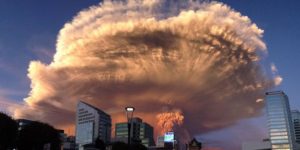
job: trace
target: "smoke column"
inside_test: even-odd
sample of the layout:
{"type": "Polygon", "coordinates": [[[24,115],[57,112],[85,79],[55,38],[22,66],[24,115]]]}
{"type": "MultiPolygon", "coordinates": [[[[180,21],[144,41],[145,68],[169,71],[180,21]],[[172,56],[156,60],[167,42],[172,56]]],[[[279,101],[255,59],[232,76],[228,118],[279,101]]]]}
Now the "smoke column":
{"type": "Polygon", "coordinates": [[[261,98],[266,90],[273,87],[281,82],[280,77],[269,75],[270,69],[266,69],[261,66],[260,61],[267,53],[265,43],[261,40],[263,31],[253,24],[250,19],[233,10],[227,5],[217,2],[141,0],[130,0],[126,1],[105,1],[82,11],[63,27],[60,31],[57,39],[56,50],[53,61],[49,64],[44,64],[39,61],[31,61],[28,70],[28,76],[31,81],[31,91],[25,101],[27,105],[14,111],[15,117],[33,118],[51,123],[60,126],[74,125],[76,105],[79,100],[83,100],[94,105],[111,114],[114,122],[125,121],[124,107],[130,105],[136,107],[135,115],[155,126],[156,132],[178,129],[185,132],[187,136],[204,133],[230,126],[239,120],[259,115],[263,104],[255,102],[261,98]]]}
{"type": "Polygon", "coordinates": [[[162,129],[161,132],[162,135],[167,132],[172,131],[173,131],[174,127],[174,125],[180,125],[178,126],[182,125],[184,117],[185,116],[182,116],[181,112],[176,111],[174,112],[169,112],[161,113],[157,115],[158,122],[157,125],[162,129]]]}

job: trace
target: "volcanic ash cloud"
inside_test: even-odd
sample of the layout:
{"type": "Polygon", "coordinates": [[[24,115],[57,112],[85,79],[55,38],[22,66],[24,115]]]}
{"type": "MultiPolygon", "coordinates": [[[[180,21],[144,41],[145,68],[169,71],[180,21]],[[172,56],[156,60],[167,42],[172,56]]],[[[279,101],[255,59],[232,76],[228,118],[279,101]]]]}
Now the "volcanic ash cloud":
{"type": "Polygon", "coordinates": [[[267,75],[269,71],[261,67],[260,63],[261,57],[267,53],[265,44],[261,39],[263,31],[250,21],[248,17],[244,16],[221,3],[215,2],[209,3],[148,0],[144,1],[137,0],[125,2],[107,1],[82,11],[62,28],[58,36],[55,55],[53,61],[48,65],[35,60],[30,63],[28,76],[31,80],[31,92],[25,100],[26,106],[15,111],[17,117],[33,118],[59,125],[65,125],[74,123],[75,117],[74,111],[79,100],[84,100],[110,113],[115,121],[119,118],[125,118],[123,110],[126,105],[136,106],[136,116],[142,117],[161,131],[172,130],[168,128],[183,128],[186,132],[195,134],[207,132],[229,126],[242,119],[259,115],[262,104],[255,101],[262,97],[264,92],[275,85],[273,77],[267,75]]]}

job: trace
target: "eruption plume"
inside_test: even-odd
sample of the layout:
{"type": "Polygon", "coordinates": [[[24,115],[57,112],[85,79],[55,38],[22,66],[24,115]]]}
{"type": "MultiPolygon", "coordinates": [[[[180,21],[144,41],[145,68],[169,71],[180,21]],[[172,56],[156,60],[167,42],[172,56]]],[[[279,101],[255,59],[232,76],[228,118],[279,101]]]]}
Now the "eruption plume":
{"type": "Polygon", "coordinates": [[[31,81],[31,91],[26,100],[26,107],[15,110],[14,114],[18,117],[33,118],[59,125],[70,125],[74,123],[76,104],[80,99],[90,103],[111,114],[114,122],[118,122],[120,117],[125,119],[123,108],[129,104],[137,109],[135,114],[156,127],[158,123],[162,131],[166,131],[174,127],[182,128],[189,133],[198,134],[230,126],[239,120],[259,115],[263,104],[255,102],[262,97],[265,91],[275,85],[274,78],[268,75],[269,70],[265,70],[260,64],[260,60],[266,53],[266,46],[261,39],[263,31],[250,21],[249,17],[243,16],[223,3],[213,2],[143,0],[130,0],[126,1],[105,1],[80,12],[60,30],[57,41],[56,50],[53,61],[48,65],[38,61],[32,61],[29,66],[28,75],[31,81]],[[169,107],[171,111],[164,112],[165,107],[169,107]]]}
{"type": "Polygon", "coordinates": [[[158,127],[160,127],[162,129],[161,132],[162,135],[167,132],[173,131],[174,127],[174,125],[182,125],[184,118],[184,116],[180,113],[182,112],[176,111],[174,112],[167,112],[161,113],[157,115],[158,123],[157,122],[158,127]]]}

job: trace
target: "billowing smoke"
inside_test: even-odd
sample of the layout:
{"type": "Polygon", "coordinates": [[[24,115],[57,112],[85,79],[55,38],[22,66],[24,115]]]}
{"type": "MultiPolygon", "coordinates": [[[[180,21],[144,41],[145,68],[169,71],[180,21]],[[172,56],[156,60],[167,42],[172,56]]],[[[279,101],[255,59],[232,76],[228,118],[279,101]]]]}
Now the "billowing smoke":
{"type": "Polygon", "coordinates": [[[162,135],[167,132],[173,131],[174,129],[174,125],[180,125],[178,126],[182,125],[184,117],[184,115],[183,117],[180,111],[172,111],[174,112],[169,112],[161,113],[157,115],[158,123],[157,122],[158,127],[162,128],[161,129],[161,133],[162,135]]]}
{"type": "MultiPolygon", "coordinates": [[[[80,99],[90,103],[111,114],[114,121],[125,120],[124,107],[130,105],[136,107],[135,116],[139,116],[157,128],[157,122],[165,129],[155,128],[166,132],[170,128],[177,127],[188,133],[199,134],[226,127],[235,123],[241,119],[253,117],[259,115],[263,104],[255,102],[262,97],[264,92],[275,85],[274,77],[269,75],[270,69],[265,70],[261,65],[260,61],[266,53],[266,46],[261,39],[263,31],[251,22],[249,18],[240,14],[224,4],[216,2],[198,2],[192,1],[128,0],[127,2],[111,1],[106,1],[82,11],[62,28],[58,36],[55,55],[53,61],[48,65],[35,60],[30,63],[28,76],[31,81],[31,91],[26,100],[27,106],[14,111],[17,117],[33,118],[63,126],[74,124],[76,104],[80,99]]],[[[277,78],[276,84],[280,83],[277,78]]]]}

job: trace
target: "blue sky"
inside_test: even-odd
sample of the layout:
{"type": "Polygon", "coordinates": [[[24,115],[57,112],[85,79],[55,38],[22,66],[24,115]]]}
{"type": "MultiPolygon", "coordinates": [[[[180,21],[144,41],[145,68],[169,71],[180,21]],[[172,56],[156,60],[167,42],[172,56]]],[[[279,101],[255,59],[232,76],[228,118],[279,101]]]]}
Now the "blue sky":
{"type": "Polygon", "coordinates": [[[267,61],[273,63],[278,67],[279,73],[283,78],[283,83],[278,87],[276,89],[284,91],[289,97],[292,108],[300,109],[300,97],[299,93],[300,85],[299,79],[300,75],[300,71],[299,67],[300,63],[300,53],[299,49],[300,45],[299,38],[300,40],[300,1],[294,0],[289,0],[285,1],[279,0],[252,0],[244,1],[226,0],[222,1],[227,4],[236,10],[247,16],[261,28],[265,31],[263,39],[267,45],[269,53],[268,54],[267,61]]]}
{"type": "Polygon", "coordinates": [[[21,1],[17,0],[0,1],[0,77],[0,89],[2,89],[2,96],[5,96],[10,99],[21,101],[28,94],[30,87],[30,82],[27,76],[27,70],[30,60],[39,60],[46,63],[50,62],[55,51],[56,36],[65,23],[69,21],[81,10],[99,2],[96,0],[86,0],[82,1],[76,0],[65,0],[61,1],[57,0],[40,1],[32,0],[21,1]]]}
{"type": "MultiPolygon", "coordinates": [[[[98,0],[28,0],[24,1],[16,0],[1,0],[0,3],[0,98],[5,98],[14,101],[22,101],[27,95],[30,89],[30,82],[27,76],[27,68],[31,60],[39,60],[46,63],[50,62],[55,51],[56,36],[65,23],[69,21],[81,10],[99,2],[98,0]]],[[[290,99],[291,107],[300,109],[300,93],[299,95],[300,84],[299,80],[300,74],[300,54],[299,50],[300,44],[300,1],[296,0],[238,0],[220,0],[249,18],[261,28],[265,31],[263,39],[267,45],[269,53],[264,61],[268,63],[273,63],[277,66],[279,73],[283,78],[282,84],[276,89],[285,91],[290,99]]]]}

